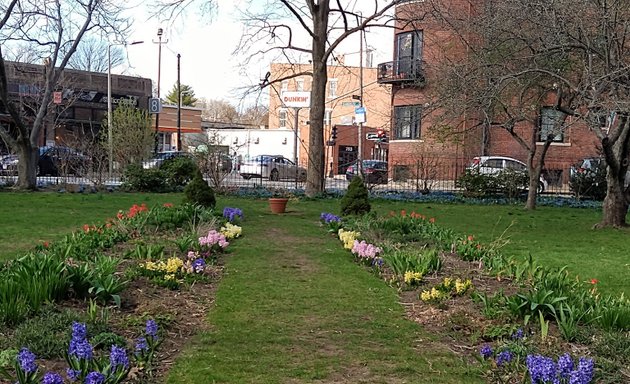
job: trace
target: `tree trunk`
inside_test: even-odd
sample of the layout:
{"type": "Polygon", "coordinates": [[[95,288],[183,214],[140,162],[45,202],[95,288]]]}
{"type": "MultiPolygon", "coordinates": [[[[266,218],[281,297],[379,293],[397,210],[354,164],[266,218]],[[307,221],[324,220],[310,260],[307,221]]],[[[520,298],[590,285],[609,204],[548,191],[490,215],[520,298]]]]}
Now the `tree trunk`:
{"type": "Polygon", "coordinates": [[[626,218],[630,204],[630,194],[626,188],[624,188],[624,177],[620,178],[609,170],[607,177],[607,193],[602,206],[603,213],[601,222],[595,225],[596,228],[612,227],[617,228],[627,227],[626,218]]]}
{"type": "Polygon", "coordinates": [[[313,68],[311,98],[311,104],[309,116],[310,125],[309,134],[309,139],[308,168],[305,194],[310,197],[316,196],[324,191],[325,174],[324,169],[324,126],[323,122],[325,109],[326,91],[327,78],[326,47],[328,20],[328,11],[327,0],[314,7],[313,16],[313,29],[312,56],[313,68]]]}
{"type": "Polygon", "coordinates": [[[525,205],[525,210],[532,210],[536,209],[536,201],[538,193],[537,191],[539,183],[539,175],[537,175],[537,172],[529,172],[529,184],[526,204],[525,205]]]}
{"type": "Polygon", "coordinates": [[[27,141],[23,141],[18,144],[18,155],[19,159],[18,168],[18,175],[17,188],[24,190],[37,190],[37,168],[39,155],[39,151],[38,147],[31,145],[31,143],[27,141]]]}

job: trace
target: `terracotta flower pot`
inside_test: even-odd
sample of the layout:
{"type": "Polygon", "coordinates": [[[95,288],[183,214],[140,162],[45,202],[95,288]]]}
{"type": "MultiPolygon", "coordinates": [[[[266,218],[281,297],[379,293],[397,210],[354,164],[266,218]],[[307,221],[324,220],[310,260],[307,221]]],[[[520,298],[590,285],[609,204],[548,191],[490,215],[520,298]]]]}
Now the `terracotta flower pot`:
{"type": "Polygon", "coordinates": [[[277,214],[281,213],[285,213],[287,203],[289,199],[287,198],[269,198],[269,202],[272,213],[276,213],[277,214]]]}

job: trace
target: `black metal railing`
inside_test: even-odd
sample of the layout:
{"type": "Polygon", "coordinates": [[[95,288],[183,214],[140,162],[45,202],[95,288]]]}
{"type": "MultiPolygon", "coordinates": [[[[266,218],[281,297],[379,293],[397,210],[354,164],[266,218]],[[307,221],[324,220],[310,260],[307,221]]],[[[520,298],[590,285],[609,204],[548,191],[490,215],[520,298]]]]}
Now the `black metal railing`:
{"type": "Polygon", "coordinates": [[[418,85],[424,85],[425,81],[425,75],[421,59],[402,59],[378,64],[377,71],[377,83],[384,83],[392,84],[396,83],[414,83],[418,85]]]}

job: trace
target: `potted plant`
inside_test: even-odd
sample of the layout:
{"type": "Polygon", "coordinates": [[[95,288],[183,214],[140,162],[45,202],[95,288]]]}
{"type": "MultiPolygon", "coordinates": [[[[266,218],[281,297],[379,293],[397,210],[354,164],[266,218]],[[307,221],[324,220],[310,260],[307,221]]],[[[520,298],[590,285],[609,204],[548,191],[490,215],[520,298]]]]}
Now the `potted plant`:
{"type": "Polygon", "coordinates": [[[269,202],[270,208],[272,212],[278,214],[286,212],[286,206],[291,195],[287,190],[277,189],[272,191],[272,195],[269,198],[269,202]]]}

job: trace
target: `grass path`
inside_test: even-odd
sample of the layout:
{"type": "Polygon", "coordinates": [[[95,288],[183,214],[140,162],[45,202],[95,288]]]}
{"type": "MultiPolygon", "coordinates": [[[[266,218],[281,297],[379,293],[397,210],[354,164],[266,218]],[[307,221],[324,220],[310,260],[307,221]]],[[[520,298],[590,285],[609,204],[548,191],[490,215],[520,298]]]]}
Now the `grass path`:
{"type": "Polygon", "coordinates": [[[338,241],[318,227],[318,213],[306,204],[284,216],[268,214],[266,203],[254,204],[254,212],[248,212],[243,228],[245,236],[234,244],[226,265],[226,274],[219,285],[215,305],[210,311],[208,319],[212,330],[200,335],[196,342],[181,356],[168,377],[168,383],[466,383],[481,382],[460,359],[438,345],[415,324],[405,319],[396,292],[379,279],[354,263],[349,252],[342,249],[338,241]]]}

